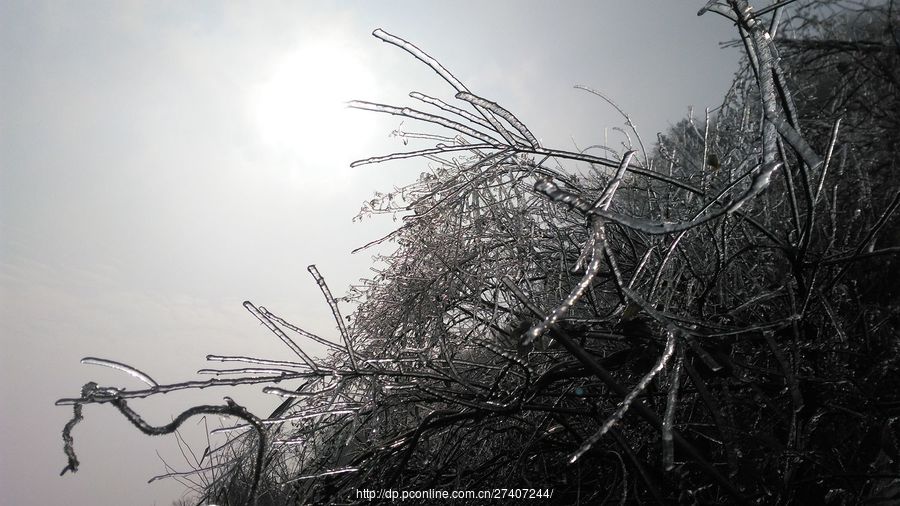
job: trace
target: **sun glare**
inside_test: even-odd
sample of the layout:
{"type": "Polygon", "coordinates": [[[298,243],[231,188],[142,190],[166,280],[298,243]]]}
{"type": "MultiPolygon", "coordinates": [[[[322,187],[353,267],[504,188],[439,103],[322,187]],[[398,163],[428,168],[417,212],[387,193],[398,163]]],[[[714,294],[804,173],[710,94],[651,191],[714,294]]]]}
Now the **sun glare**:
{"type": "Polygon", "coordinates": [[[339,44],[322,42],[303,46],[288,56],[277,65],[270,76],[257,91],[254,107],[261,139],[265,145],[283,155],[309,162],[339,161],[345,165],[343,146],[372,134],[373,121],[363,113],[346,109],[345,102],[354,99],[372,97],[374,81],[373,74],[354,50],[339,44]]]}

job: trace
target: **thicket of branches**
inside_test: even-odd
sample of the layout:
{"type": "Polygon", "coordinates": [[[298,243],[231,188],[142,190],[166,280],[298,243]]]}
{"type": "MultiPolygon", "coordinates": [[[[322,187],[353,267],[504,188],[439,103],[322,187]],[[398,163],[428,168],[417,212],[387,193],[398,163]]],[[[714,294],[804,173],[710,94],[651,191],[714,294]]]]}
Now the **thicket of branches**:
{"type": "MultiPolygon", "coordinates": [[[[332,309],[343,340],[338,344],[311,334],[249,301],[244,305],[297,355],[292,361],[209,355],[209,360],[242,363],[245,367],[203,371],[235,377],[162,385],[128,365],[93,358],[88,361],[118,368],[147,382],[148,389],[130,390],[86,385],[80,397],[59,402],[75,405],[76,415],[64,431],[70,470],[77,467],[71,433],[83,403],[111,403],[147,433],[171,432],[190,416],[202,413],[239,416],[225,444],[207,450],[181,478],[194,480],[202,500],[222,504],[344,504],[368,502],[356,490],[481,490],[524,488],[552,491],[551,503],[849,504],[895,500],[900,493],[898,345],[898,179],[900,46],[893,8],[832,2],[787,7],[788,1],[754,12],[744,0],[708,4],[703,10],[734,22],[748,58],[719,109],[678,123],[649,150],[625,113],[621,144],[570,151],[546,148],[511,112],[470,90],[430,56],[405,40],[376,29],[374,36],[411,54],[448,81],[457,103],[413,92],[416,108],[355,101],[351,106],[419,121],[421,129],[396,134],[434,147],[359,161],[363,165],[416,156],[428,160],[419,180],[368,201],[361,214],[396,213],[403,225],[372,245],[392,240],[397,250],[383,257],[376,278],[350,291],[359,308],[345,319],[318,270],[309,268],[332,309]],[[225,406],[198,406],[161,428],[148,427],[126,401],[178,389],[265,383],[264,391],[286,399],[269,417],[256,416],[229,401],[225,406]],[[294,340],[301,337],[327,346],[327,357],[309,357],[294,340]]],[[[617,107],[598,91],[582,88],[617,107]]]]}

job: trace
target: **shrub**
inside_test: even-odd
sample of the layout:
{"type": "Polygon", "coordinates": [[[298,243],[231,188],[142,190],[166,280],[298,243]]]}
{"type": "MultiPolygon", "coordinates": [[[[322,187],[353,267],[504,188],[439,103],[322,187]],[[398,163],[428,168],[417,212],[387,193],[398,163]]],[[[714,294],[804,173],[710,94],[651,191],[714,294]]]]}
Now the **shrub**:
{"type": "MultiPolygon", "coordinates": [[[[546,148],[509,110],[473,93],[432,57],[401,38],[376,29],[375,36],[404,50],[445,78],[464,108],[415,92],[409,95],[435,112],[357,101],[351,106],[420,121],[425,131],[398,134],[437,143],[432,147],[359,161],[362,165],[418,156],[431,162],[416,182],[368,201],[360,214],[401,214],[403,225],[382,240],[396,243],[371,281],[350,291],[358,307],[346,321],[320,273],[309,267],[342,331],[341,345],[322,339],[247,301],[244,306],[297,354],[295,361],[209,355],[209,360],[246,362],[237,378],[161,385],[127,365],[101,361],[145,380],[149,388],[138,392],[87,385],[79,398],[59,401],[79,408],[84,403],[112,403],[143,431],[163,432],[198,412],[243,417],[227,444],[211,451],[218,465],[198,471],[208,476],[203,499],[224,504],[363,503],[372,499],[361,490],[528,490],[557,504],[614,500],[662,503],[855,503],[890,499],[897,495],[897,349],[898,307],[895,284],[880,281],[885,272],[896,273],[896,210],[900,201],[894,169],[897,115],[868,113],[883,104],[896,108],[897,38],[889,8],[866,9],[868,33],[891,30],[877,41],[817,39],[837,33],[809,23],[813,11],[799,9],[774,39],[780,7],[754,11],[742,0],[704,7],[736,22],[749,58],[717,112],[676,124],[649,153],[627,116],[623,148],[597,145],[580,152],[546,148]],[[235,405],[194,407],[165,428],[148,428],[125,401],[181,388],[266,383],[264,391],[287,399],[269,417],[258,417],[235,405]],[[308,357],[287,332],[325,344],[328,355],[308,357]],[[811,71],[808,59],[842,68],[838,75],[811,71]],[[875,84],[855,68],[876,69],[883,80],[875,84]],[[859,85],[853,93],[827,83],[842,79],[859,85]],[[290,380],[301,382],[291,389],[273,386],[290,380]]],[[[847,25],[847,10],[829,2],[836,10],[825,26],[847,25]]],[[[72,470],[76,468],[70,423],[63,432],[72,470]]]]}

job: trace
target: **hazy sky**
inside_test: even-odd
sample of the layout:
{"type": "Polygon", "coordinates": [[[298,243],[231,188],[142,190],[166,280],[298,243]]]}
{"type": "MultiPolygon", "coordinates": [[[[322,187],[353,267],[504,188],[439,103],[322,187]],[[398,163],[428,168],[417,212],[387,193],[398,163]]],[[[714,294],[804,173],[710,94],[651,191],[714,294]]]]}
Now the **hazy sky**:
{"type": "MultiPolygon", "coordinates": [[[[78,363],[84,355],[118,359],[143,369],[162,383],[192,378],[208,353],[253,355],[284,360],[290,353],[240,306],[246,298],[328,338],[336,335],[329,311],[305,267],[315,262],[337,296],[369,271],[370,253],[350,255],[350,250],[384,234],[394,225],[389,218],[350,222],[371,192],[411,182],[426,162],[348,168],[349,161],[405,148],[387,135],[400,124],[399,118],[340,109],[340,100],[359,99],[418,106],[405,94],[412,89],[453,101],[451,89],[417,60],[369,35],[378,27],[412,41],[437,58],[476,93],[503,104],[527,124],[545,145],[564,148],[601,142],[605,128],[623,124],[609,106],[571,85],[585,84],[603,91],[629,112],[647,142],[686,114],[689,104],[700,110],[718,105],[737,67],[737,51],[719,49],[718,42],[731,39],[733,27],[720,17],[694,15],[705,1],[433,2],[14,2],[0,0],[0,456],[0,504],[171,504],[183,488],[172,480],[147,486],[146,479],[165,470],[156,449],[177,469],[187,468],[172,438],[147,439],[107,406],[88,406],[74,437],[83,468],[75,475],[57,476],[65,462],[59,433],[72,411],[52,405],[59,397],[76,396],[84,382],[138,387],[122,374],[78,363]]],[[[196,402],[219,403],[226,393],[262,412],[278,403],[251,388],[234,394],[221,389],[131,404],[159,424],[196,402]]]]}

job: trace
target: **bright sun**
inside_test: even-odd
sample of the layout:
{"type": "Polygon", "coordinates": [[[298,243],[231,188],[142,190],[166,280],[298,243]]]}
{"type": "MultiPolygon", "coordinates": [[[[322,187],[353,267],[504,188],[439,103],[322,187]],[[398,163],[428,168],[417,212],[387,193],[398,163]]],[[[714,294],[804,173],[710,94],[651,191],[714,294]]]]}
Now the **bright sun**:
{"type": "Polygon", "coordinates": [[[363,112],[348,110],[344,104],[349,100],[373,97],[374,76],[354,49],[338,43],[320,42],[303,46],[283,59],[257,91],[254,102],[254,110],[261,138],[267,147],[281,154],[309,162],[318,163],[338,161],[345,165],[347,161],[343,159],[348,144],[372,135],[373,122],[363,112]]]}

